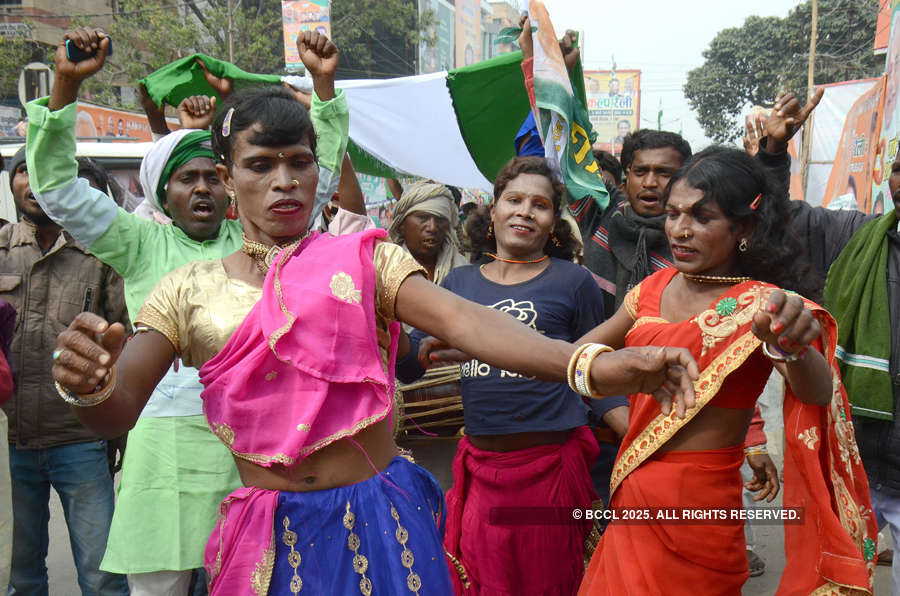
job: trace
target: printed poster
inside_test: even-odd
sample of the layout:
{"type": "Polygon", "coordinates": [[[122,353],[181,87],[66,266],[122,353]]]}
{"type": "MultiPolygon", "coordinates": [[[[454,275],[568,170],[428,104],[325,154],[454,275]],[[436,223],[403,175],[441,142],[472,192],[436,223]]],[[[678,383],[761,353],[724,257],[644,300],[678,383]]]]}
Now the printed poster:
{"type": "Polygon", "coordinates": [[[303,68],[296,45],[296,41],[300,32],[314,30],[331,37],[330,22],[330,9],[328,0],[282,0],[283,33],[284,37],[284,51],[286,68],[290,70],[297,70],[303,68]]]}
{"type": "Polygon", "coordinates": [[[857,209],[869,214],[873,209],[871,198],[871,173],[875,157],[876,139],[881,126],[881,104],[883,96],[883,79],[879,79],[876,84],[858,98],[847,114],[841,137],[831,170],[822,203],[826,207],[849,209],[857,209]]]}
{"type": "Polygon", "coordinates": [[[893,208],[893,201],[888,187],[891,165],[896,158],[900,141],[900,104],[898,104],[898,93],[900,93],[900,3],[892,0],[893,8],[891,17],[890,39],[887,52],[885,74],[885,86],[880,137],[874,151],[874,163],[872,168],[871,213],[882,213],[893,208]]]}
{"type": "Polygon", "coordinates": [[[612,70],[610,71],[584,71],[586,97],[588,114],[592,126],[597,135],[595,146],[618,156],[621,152],[622,142],[625,136],[640,127],[640,70],[612,70]]]}

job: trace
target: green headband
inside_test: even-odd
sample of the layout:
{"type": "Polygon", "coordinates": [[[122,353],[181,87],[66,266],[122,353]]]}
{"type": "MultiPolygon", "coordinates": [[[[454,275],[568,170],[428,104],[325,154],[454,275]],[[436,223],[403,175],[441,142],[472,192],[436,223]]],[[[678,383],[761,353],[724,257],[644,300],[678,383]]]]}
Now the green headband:
{"type": "Polygon", "coordinates": [[[206,157],[215,161],[215,156],[211,148],[211,132],[198,130],[185,135],[176,146],[169,157],[159,179],[156,190],[160,206],[164,205],[167,185],[172,173],[193,159],[199,157],[206,157]]]}

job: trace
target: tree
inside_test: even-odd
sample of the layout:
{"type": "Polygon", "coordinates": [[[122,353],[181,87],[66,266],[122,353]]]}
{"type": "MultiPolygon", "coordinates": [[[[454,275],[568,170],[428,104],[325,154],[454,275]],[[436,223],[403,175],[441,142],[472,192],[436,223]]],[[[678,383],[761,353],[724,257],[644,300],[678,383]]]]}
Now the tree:
{"type": "MultiPolygon", "coordinates": [[[[284,63],[281,3],[277,0],[232,0],[232,33],[233,63],[248,72],[272,74],[284,71],[285,67],[284,63]]],[[[198,21],[208,37],[209,54],[221,59],[228,59],[228,38],[227,29],[228,17],[226,0],[196,0],[187,3],[190,12],[198,21]]]]}
{"type": "MultiPolygon", "coordinates": [[[[105,29],[113,41],[113,55],[108,58],[103,69],[96,75],[86,80],[81,88],[83,97],[102,104],[117,106],[129,103],[123,102],[118,92],[119,86],[135,86],[138,80],[168,63],[198,51],[206,51],[209,45],[208,37],[194,18],[180,13],[177,5],[168,0],[117,0],[118,13],[105,29]]],[[[75,22],[81,26],[93,25],[89,20],[79,19],[75,22]]]]}
{"type": "Polygon", "coordinates": [[[418,43],[434,44],[434,13],[430,9],[419,13],[415,0],[333,0],[331,5],[332,36],[341,53],[341,66],[337,74],[349,78],[377,78],[401,76],[415,74],[418,43]]]}
{"type": "MultiPolygon", "coordinates": [[[[740,27],[721,30],[703,53],[704,64],[688,73],[684,91],[706,134],[718,142],[732,141],[743,135],[743,123],[739,117],[748,105],[771,103],[779,91],[793,91],[801,97],[807,97],[807,70],[809,45],[811,4],[808,0],[792,10],[786,18],[752,16],[740,27]]],[[[823,84],[881,75],[884,67],[884,57],[873,55],[878,0],[819,0],[818,34],[815,67],[815,84],[823,84]]]]}
{"type": "Polygon", "coordinates": [[[23,30],[19,35],[8,38],[1,38],[0,47],[0,98],[17,97],[19,76],[24,66],[33,61],[43,62],[52,64],[52,54],[51,49],[39,43],[33,39],[33,26],[27,22],[23,24],[23,30]]]}
{"type": "MultiPolygon", "coordinates": [[[[224,60],[228,60],[228,0],[117,0],[114,4],[116,13],[105,28],[114,42],[114,52],[101,72],[85,81],[82,92],[86,99],[106,105],[136,107],[135,103],[124,101],[118,89],[134,85],[139,79],[175,60],[199,52],[224,60]]],[[[434,23],[431,11],[418,12],[416,0],[333,0],[331,4],[332,34],[342,54],[341,61],[344,76],[356,78],[363,76],[398,76],[413,73],[418,42],[434,43],[434,33],[424,33],[434,23]]],[[[249,72],[276,74],[285,72],[283,48],[281,5],[280,0],[231,0],[233,63],[249,72]]],[[[0,96],[15,96],[18,73],[23,65],[31,60],[53,60],[54,47],[47,47],[32,41],[30,35],[0,44],[0,96]]],[[[74,26],[94,25],[90,18],[74,18],[74,26]]]]}
{"type": "MultiPolygon", "coordinates": [[[[114,53],[103,70],[85,83],[84,91],[93,100],[112,105],[123,103],[116,93],[116,86],[135,85],[136,81],[170,62],[197,52],[201,52],[220,59],[228,60],[227,17],[227,0],[194,0],[183,2],[172,0],[119,0],[117,4],[119,10],[108,30],[115,43],[114,53]]],[[[235,0],[232,11],[233,63],[249,72],[276,73],[284,71],[284,64],[281,35],[273,36],[272,31],[281,29],[281,4],[276,0],[235,0]]]]}

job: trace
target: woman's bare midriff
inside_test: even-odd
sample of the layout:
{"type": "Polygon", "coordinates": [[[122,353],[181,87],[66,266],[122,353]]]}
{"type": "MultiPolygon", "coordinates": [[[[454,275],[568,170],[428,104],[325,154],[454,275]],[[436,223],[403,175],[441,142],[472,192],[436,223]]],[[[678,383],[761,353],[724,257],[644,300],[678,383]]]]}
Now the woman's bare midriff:
{"type": "Polygon", "coordinates": [[[298,492],[316,491],[351,485],[368,479],[387,468],[393,458],[399,454],[394,441],[390,422],[386,420],[368,427],[352,437],[352,441],[347,439],[340,440],[314,453],[290,468],[282,465],[263,467],[235,457],[235,461],[243,484],[265,489],[298,492]]]}
{"type": "Polygon", "coordinates": [[[738,445],[743,445],[753,410],[749,409],[740,409],[724,408],[707,405],[682,429],[658,450],[663,451],[702,451],[718,449],[738,445]]]}
{"type": "Polygon", "coordinates": [[[477,448],[488,451],[501,452],[507,452],[520,450],[542,445],[559,444],[565,443],[572,430],[562,430],[559,431],[528,432],[500,435],[469,436],[470,443],[477,448]]]}

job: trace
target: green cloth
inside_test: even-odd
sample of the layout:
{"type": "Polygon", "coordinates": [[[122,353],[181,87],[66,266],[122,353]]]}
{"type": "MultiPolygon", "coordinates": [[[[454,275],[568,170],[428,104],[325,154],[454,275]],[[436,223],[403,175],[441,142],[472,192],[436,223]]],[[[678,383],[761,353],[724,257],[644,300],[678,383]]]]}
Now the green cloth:
{"type": "Polygon", "coordinates": [[[449,71],[447,81],[460,131],[472,158],[479,170],[489,181],[493,181],[502,167],[516,155],[512,142],[531,109],[521,68],[522,52],[518,51],[449,71]]]}
{"type": "Polygon", "coordinates": [[[207,82],[202,69],[196,60],[201,59],[211,73],[221,78],[231,78],[235,89],[258,84],[281,84],[281,77],[277,75],[265,75],[249,73],[228,62],[216,59],[201,53],[197,53],[166,65],[139,81],[145,86],[150,97],[160,107],[164,102],[177,107],[182,100],[193,95],[217,96],[218,101],[222,99],[207,82]]]}
{"type": "Polygon", "coordinates": [[[199,130],[186,135],[180,140],[171,154],[162,171],[156,191],[160,206],[166,203],[166,188],[172,173],[193,159],[199,157],[206,157],[216,162],[215,156],[211,148],[211,132],[203,130],[199,130]]]}
{"type": "Polygon", "coordinates": [[[118,491],[116,506],[101,570],[117,573],[145,573],[163,570],[186,570],[202,567],[205,544],[215,525],[218,505],[234,490],[242,485],[230,451],[209,431],[204,415],[155,418],[141,418],[129,433],[118,491]]]}
{"type": "MultiPolygon", "coordinates": [[[[235,89],[253,85],[268,84],[281,85],[281,77],[277,75],[265,75],[248,73],[228,62],[212,58],[203,54],[195,54],[189,57],[177,60],[157,70],[141,80],[153,101],[160,105],[164,102],[177,107],[183,99],[195,95],[215,96],[222,100],[205,79],[202,69],[196,62],[196,58],[201,58],[211,73],[231,79],[235,89]]],[[[343,91],[337,88],[334,99],[323,101],[313,92],[310,114],[317,136],[317,157],[319,166],[339,176],[344,153],[348,151],[349,111],[343,91]]],[[[357,171],[379,175],[394,172],[370,156],[367,160],[352,143],[350,153],[355,167],[358,158],[364,169],[356,166],[357,171]]],[[[222,102],[218,100],[217,105],[221,107],[222,102]]]]}
{"type": "Polygon", "coordinates": [[[825,287],[825,305],[838,323],[838,343],[836,355],[839,360],[844,385],[847,390],[853,414],[887,420],[893,420],[893,396],[889,365],[891,348],[890,317],[887,286],[888,241],[887,232],[896,227],[897,215],[893,211],[868,223],[858,230],[830,268],[825,287]]]}

